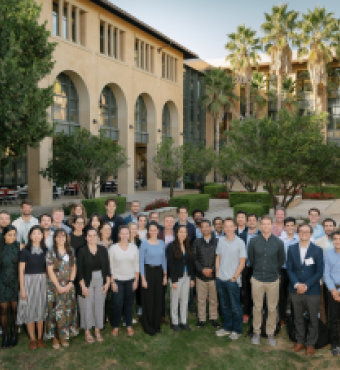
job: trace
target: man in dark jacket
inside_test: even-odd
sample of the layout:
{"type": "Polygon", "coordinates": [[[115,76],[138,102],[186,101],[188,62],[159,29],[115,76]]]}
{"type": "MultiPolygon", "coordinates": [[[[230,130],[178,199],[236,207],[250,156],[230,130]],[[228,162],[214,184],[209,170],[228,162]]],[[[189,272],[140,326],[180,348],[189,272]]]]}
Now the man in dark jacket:
{"type": "Polygon", "coordinates": [[[196,285],[198,309],[198,320],[197,327],[204,327],[206,320],[206,301],[209,297],[209,317],[211,324],[216,328],[220,326],[217,321],[218,315],[218,301],[216,285],[215,264],[218,239],[212,236],[211,221],[203,219],[201,223],[202,238],[196,239],[192,247],[192,252],[196,274],[196,285]]]}
{"type": "Polygon", "coordinates": [[[192,246],[196,238],[196,227],[191,223],[187,221],[188,215],[188,210],[186,207],[182,206],[180,206],[177,210],[177,214],[179,218],[179,221],[176,222],[174,226],[174,230],[176,230],[179,225],[183,225],[187,227],[190,240],[190,245],[192,246]]]}
{"type": "Polygon", "coordinates": [[[107,211],[105,215],[102,216],[102,222],[105,223],[105,222],[110,224],[112,228],[111,237],[113,243],[117,243],[118,239],[118,232],[119,226],[124,225],[124,219],[121,217],[115,214],[117,206],[116,201],[114,198],[108,198],[105,203],[105,207],[107,211]]]}
{"type": "Polygon", "coordinates": [[[241,210],[240,209],[237,213],[236,218],[237,228],[235,234],[239,237],[246,242],[245,240],[245,236],[247,232],[248,228],[246,224],[247,220],[247,214],[245,211],[241,210]]]}

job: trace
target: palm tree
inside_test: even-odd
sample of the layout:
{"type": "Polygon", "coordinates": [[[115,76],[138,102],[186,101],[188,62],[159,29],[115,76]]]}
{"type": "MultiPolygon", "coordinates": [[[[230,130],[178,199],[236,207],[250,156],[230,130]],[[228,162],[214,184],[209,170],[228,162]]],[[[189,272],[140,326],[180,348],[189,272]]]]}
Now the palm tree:
{"type": "Polygon", "coordinates": [[[291,77],[285,76],[284,76],[282,80],[282,102],[283,108],[284,108],[291,111],[299,108],[299,104],[295,92],[297,88],[296,83],[291,77]]]}
{"type": "Polygon", "coordinates": [[[250,84],[250,99],[253,105],[253,117],[257,118],[257,113],[259,108],[262,109],[266,105],[267,101],[265,97],[263,97],[270,94],[270,93],[266,91],[266,84],[265,75],[263,72],[259,72],[255,71],[252,76],[252,80],[250,84]]]}
{"type": "Polygon", "coordinates": [[[333,52],[337,53],[340,57],[339,40],[339,22],[334,16],[334,12],[327,13],[326,9],[317,7],[313,11],[309,10],[307,14],[302,15],[302,20],[296,23],[300,32],[294,34],[294,43],[298,48],[298,54],[299,58],[308,56],[307,66],[309,71],[314,93],[314,108],[317,112],[326,110],[323,97],[328,85],[328,81],[327,64],[333,60],[333,52]]]}
{"type": "Polygon", "coordinates": [[[282,81],[283,76],[292,72],[292,51],[290,47],[289,42],[292,38],[295,29],[297,24],[297,18],[300,12],[291,11],[287,11],[288,4],[284,4],[282,5],[272,7],[272,14],[265,13],[266,20],[261,27],[265,35],[261,40],[264,45],[265,43],[265,49],[271,56],[271,61],[270,68],[271,72],[277,76],[277,107],[278,111],[281,109],[282,81]]]}
{"type": "Polygon", "coordinates": [[[250,116],[250,84],[252,77],[253,67],[257,67],[259,58],[257,50],[261,50],[260,39],[256,37],[256,31],[254,31],[250,28],[247,28],[243,25],[237,27],[237,32],[228,35],[230,41],[226,44],[226,48],[230,53],[225,59],[230,61],[231,70],[235,73],[237,82],[241,84],[245,84],[246,96],[246,115],[250,116]]]}

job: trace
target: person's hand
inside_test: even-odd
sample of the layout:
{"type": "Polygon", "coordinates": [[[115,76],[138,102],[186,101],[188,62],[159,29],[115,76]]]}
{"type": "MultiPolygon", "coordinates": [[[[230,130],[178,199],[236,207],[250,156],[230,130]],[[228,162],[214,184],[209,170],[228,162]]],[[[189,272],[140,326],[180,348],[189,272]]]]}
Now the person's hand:
{"type": "Polygon", "coordinates": [[[82,290],[82,295],[86,298],[90,297],[89,296],[89,289],[85,287],[83,287],[82,290]]]}
{"type": "Polygon", "coordinates": [[[57,289],[58,293],[61,294],[66,293],[66,287],[61,286],[59,285],[57,289]]]}
{"type": "Polygon", "coordinates": [[[297,294],[303,294],[305,293],[307,289],[306,290],[306,285],[304,284],[298,284],[297,287],[297,294]]]}
{"type": "Polygon", "coordinates": [[[165,275],[163,278],[163,285],[166,286],[167,284],[167,278],[165,275]]]}
{"type": "Polygon", "coordinates": [[[142,287],[145,289],[147,289],[148,285],[147,287],[147,282],[144,278],[142,281],[142,287]]]}
{"type": "Polygon", "coordinates": [[[111,288],[113,292],[118,293],[118,288],[117,284],[113,281],[112,283],[111,281],[111,288]]]}
{"type": "Polygon", "coordinates": [[[132,288],[134,292],[138,287],[138,282],[135,278],[132,288]]]}
{"type": "Polygon", "coordinates": [[[108,283],[104,285],[102,290],[102,294],[105,295],[107,293],[110,283],[108,283]]]}
{"type": "Polygon", "coordinates": [[[172,283],[172,288],[175,290],[177,290],[177,283],[172,283]]]}
{"type": "Polygon", "coordinates": [[[205,276],[209,277],[212,277],[213,271],[212,269],[207,269],[207,275],[205,276]]]}
{"type": "Polygon", "coordinates": [[[25,290],[20,290],[20,298],[25,301],[27,297],[25,290]]]}
{"type": "Polygon", "coordinates": [[[231,280],[231,282],[236,282],[237,279],[234,277],[232,277],[231,280]]]}
{"type": "Polygon", "coordinates": [[[333,299],[336,300],[340,298],[340,294],[338,290],[337,289],[333,289],[331,292],[333,299]]]}
{"type": "Polygon", "coordinates": [[[208,273],[208,269],[206,268],[205,267],[202,271],[203,275],[207,277],[209,276],[207,275],[208,273]]]}
{"type": "Polygon", "coordinates": [[[195,282],[192,280],[191,279],[190,287],[193,288],[195,286],[195,282]]]}

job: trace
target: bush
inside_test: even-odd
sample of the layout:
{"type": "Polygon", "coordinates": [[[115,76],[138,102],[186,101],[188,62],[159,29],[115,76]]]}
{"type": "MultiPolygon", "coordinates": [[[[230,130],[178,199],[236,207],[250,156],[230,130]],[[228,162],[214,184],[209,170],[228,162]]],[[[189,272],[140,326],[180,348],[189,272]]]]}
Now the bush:
{"type": "Polygon", "coordinates": [[[156,209],[167,207],[169,207],[169,199],[156,199],[156,200],[150,203],[145,206],[144,211],[150,211],[156,209]]]}
{"type": "Polygon", "coordinates": [[[318,193],[308,193],[304,192],[302,198],[305,199],[322,200],[327,200],[336,199],[336,195],[335,194],[331,194],[323,193],[324,194],[318,193]]]}
{"type": "Polygon", "coordinates": [[[71,209],[75,206],[80,204],[76,203],[72,202],[74,203],[64,204],[62,204],[62,208],[64,212],[65,216],[69,216],[71,212],[71,209]]]}
{"type": "Polygon", "coordinates": [[[110,198],[114,198],[115,199],[117,203],[116,214],[121,214],[125,212],[126,210],[126,198],[124,197],[100,197],[102,198],[90,199],[86,199],[82,200],[82,204],[83,204],[86,210],[88,217],[90,217],[92,213],[98,213],[102,215],[106,214],[105,201],[110,198]]]}
{"type": "Polygon", "coordinates": [[[229,193],[227,192],[223,192],[219,193],[216,197],[216,199],[229,199],[229,193]]]}
{"type": "Polygon", "coordinates": [[[203,193],[204,189],[205,186],[210,185],[214,185],[215,183],[204,182],[194,181],[186,181],[188,182],[184,182],[184,189],[196,189],[200,191],[200,193],[203,193]]]}
{"type": "Polygon", "coordinates": [[[245,192],[231,192],[229,195],[229,204],[232,208],[233,207],[238,204],[245,203],[258,203],[258,201],[261,201],[261,204],[268,204],[271,208],[272,206],[272,202],[271,197],[269,193],[265,193],[245,192]]]}
{"type": "Polygon", "coordinates": [[[237,212],[241,210],[247,212],[247,214],[252,213],[256,214],[259,218],[270,213],[269,212],[270,207],[268,204],[258,203],[241,203],[234,206],[234,217],[236,217],[237,212]]]}
{"type": "Polygon", "coordinates": [[[212,197],[210,198],[216,198],[219,193],[225,192],[228,190],[227,187],[227,186],[219,184],[214,184],[210,185],[205,185],[204,188],[204,194],[208,194],[212,197]]]}
{"type": "MultiPolygon", "coordinates": [[[[323,193],[334,195],[335,195],[335,198],[338,199],[340,198],[340,186],[330,186],[324,185],[326,186],[322,186],[322,189],[323,193]]],[[[306,193],[311,194],[316,193],[320,193],[320,186],[314,187],[316,186],[308,186],[304,188],[303,189],[303,194],[306,193]]]]}
{"type": "MultiPolygon", "coordinates": [[[[274,185],[272,186],[274,191],[274,195],[277,195],[279,193],[280,189],[278,185],[274,185]]],[[[267,186],[263,186],[263,190],[267,191],[267,186]]]]}
{"type": "Polygon", "coordinates": [[[19,213],[10,213],[11,223],[15,220],[21,217],[21,214],[19,213]]]}
{"type": "Polygon", "coordinates": [[[173,197],[170,200],[170,207],[177,207],[183,206],[187,207],[188,211],[190,215],[194,209],[200,209],[206,212],[209,208],[209,203],[210,195],[208,194],[191,194],[189,195],[188,195],[173,197]]]}

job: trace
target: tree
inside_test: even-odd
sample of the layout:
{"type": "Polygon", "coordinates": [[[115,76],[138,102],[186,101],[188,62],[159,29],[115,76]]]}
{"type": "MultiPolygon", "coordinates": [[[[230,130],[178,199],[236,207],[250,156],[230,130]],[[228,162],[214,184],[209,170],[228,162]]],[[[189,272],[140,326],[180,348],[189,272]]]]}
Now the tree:
{"type": "MultiPolygon", "coordinates": [[[[313,114],[309,116],[299,116],[298,110],[290,112],[282,108],[275,120],[265,117],[258,119],[251,119],[247,118],[241,122],[237,120],[233,120],[233,129],[228,134],[230,143],[226,148],[226,153],[237,161],[241,169],[240,171],[253,181],[260,181],[265,184],[275,205],[275,190],[274,185],[279,185],[283,192],[282,207],[287,208],[301,189],[305,186],[314,182],[321,172],[320,168],[321,164],[319,157],[322,150],[329,154],[329,144],[325,142],[321,131],[327,122],[327,113],[313,114]]],[[[329,155],[327,171],[332,174],[340,172],[339,162],[340,150],[332,146],[334,150],[333,155],[329,155]]],[[[322,179],[326,180],[325,171],[322,179]]]]}
{"type": "Polygon", "coordinates": [[[272,14],[265,13],[266,20],[261,27],[265,35],[261,40],[264,45],[265,43],[265,49],[271,56],[270,70],[277,76],[277,106],[278,112],[281,108],[282,98],[282,77],[292,72],[292,52],[289,43],[293,36],[293,33],[297,24],[297,18],[300,12],[291,11],[287,11],[288,4],[284,4],[279,6],[272,6],[272,14]]]}
{"type": "Polygon", "coordinates": [[[157,145],[157,154],[153,157],[149,163],[149,165],[152,170],[156,175],[157,178],[164,181],[169,182],[170,186],[170,198],[173,197],[173,193],[174,185],[178,180],[182,179],[184,173],[183,168],[183,146],[179,146],[175,144],[172,138],[163,138],[162,142],[157,145]]]}
{"type": "Polygon", "coordinates": [[[244,24],[237,28],[237,33],[232,33],[228,35],[230,41],[226,44],[226,48],[230,53],[225,59],[230,61],[231,70],[235,73],[237,82],[241,84],[245,84],[246,96],[246,116],[250,116],[250,85],[253,71],[253,67],[257,67],[259,58],[257,50],[261,50],[260,39],[256,37],[256,31],[251,30],[251,28],[246,28],[244,24]]]}
{"type": "Polygon", "coordinates": [[[294,42],[298,49],[298,54],[299,58],[308,57],[307,65],[310,75],[311,82],[313,86],[314,96],[314,111],[326,111],[326,106],[324,103],[324,98],[328,83],[327,64],[333,60],[333,51],[335,51],[340,58],[340,52],[339,41],[340,37],[339,26],[339,21],[334,17],[334,13],[327,13],[326,9],[317,7],[312,11],[308,9],[308,13],[302,15],[303,19],[297,23],[299,32],[294,34],[294,42]]]}
{"type": "Polygon", "coordinates": [[[40,26],[38,22],[41,10],[41,6],[34,0],[1,0],[0,5],[0,79],[1,83],[0,92],[0,128],[1,132],[0,149],[0,166],[6,166],[11,157],[21,156],[26,152],[27,146],[36,147],[44,137],[52,135],[53,131],[52,125],[48,122],[47,109],[53,102],[53,86],[43,88],[38,84],[45,76],[49,75],[54,65],[53,54],[56,43],[47,42],[50,33],[46,28],[46,22],[40,26]]]}
{"type": "Polygon", "coordinates": [[[109,138],[105,137],[105,133],[102,129],[99,136],[91,134],[87,129],[77,129],[70,135],[63,133],[57,133],[54,140],[53,157],[48,163],[47,167],[39,172],[45,178],[55,181],[60,184],[66,184],[76,180],[85,199],[95,198],[96,191],[100,188],[101,181],[106,180],[110,176],[115,175],[119,169],[128,167],[128,159],[125,153],[125,149],[115,143],[109,138]]]}
{"type": "Polygon", "coordinates": [[[262,109],[266,106],[267,102],[267,101],[264,96],[270,96],[271,94],[272,93],[266,91],[266,82],[265,75],[263,72],[259,72],[255,71],[253,74],[252,79],[250,85],[250,101],[252,102],[253,106],[253,116],[257,118],[257,115],[258,109],[262,109]]]}

